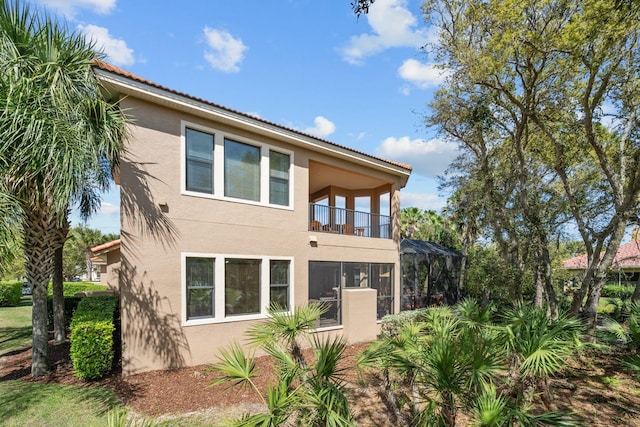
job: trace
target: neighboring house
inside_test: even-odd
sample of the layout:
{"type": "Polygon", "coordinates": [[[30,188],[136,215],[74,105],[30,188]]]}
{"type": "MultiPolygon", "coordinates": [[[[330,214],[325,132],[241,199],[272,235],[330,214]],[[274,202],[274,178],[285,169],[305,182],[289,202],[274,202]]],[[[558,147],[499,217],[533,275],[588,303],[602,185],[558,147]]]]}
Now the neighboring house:
{"type": "MultiPolygon", "coordinates": [[[[617,253],[612,264],[609,280],[615,282],[636,284],[640,279],[640,243],[637,239],[638,235],[634,230],[633,237],[633,241],[619,246],[617,253]]],[[[588,259],[586,253],[582,255],[563,261],[562,266],[565,269],[578,274],[583,274],[584,270],[588,267],[588,259]]]]}
{"type": "Polygon", "coordinates": [[[241,339],[250,325],[267,317],[267,307],[273,302],[286,309],[313,301],[323,302],[330,308],[318,323],[317,334],[340,334],[350,343],[375,339],[379,329],[380,316],[400,311],[399,198],[410,174],[410,166],[388,161],[260,119],[159,85],[105,63],[95,63],[95,69],[106,90],[134,120],[129,129],[129,139],[116,178],[121,190],[121,227],[120,264],[117,268],[121,298],[122,358],[124,374],[212,362],[221,348],[241,339]]]}
{"type": "Polygon", "coordinates": [[[90,281],[94,280],[93,275],[96,269],[99,269],[100,277],[100,283],[105,285],[114,290],[118,290],[120,258],[120,250],[121,240],[117,239],[106,243],[89,248],[88,255],[90,263],[88,270],[90,281]]]}

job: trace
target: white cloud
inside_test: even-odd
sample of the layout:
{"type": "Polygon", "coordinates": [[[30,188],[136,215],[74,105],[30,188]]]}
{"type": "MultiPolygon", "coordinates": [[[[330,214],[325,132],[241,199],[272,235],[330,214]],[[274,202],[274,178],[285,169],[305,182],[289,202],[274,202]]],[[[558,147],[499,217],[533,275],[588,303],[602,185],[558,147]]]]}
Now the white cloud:
{"type": "Polygon", "coordinates": [[[209,64],[215,69],[225,72],[239,72],[239,63],[244,59],[244,52],[249,48],[238,38],[234,38],[228,31],[213,29],[205,26],[204,31],[206,42],[209,49],[205,51],[204,57],[209,64]]]}
{"type": "Polygon", "coordinates": [[[439,211],[446,206],[446,199],[441,198],[437,194],[427,193],[421,193],[407,192],[403,190],[401,193],[400,200],[401,208],[416,207],[420,209],[439,211]]]}
{"type": "Polygon", "coordinates": [[[124,40],[112,37],[107,28],[91,25],[79,25],[78,29],[95,42],[98,49],[102,49],[107,56],[109,61],[118,66],[130,66],[135,63],[134,52],[131,48],[129,48],[124,40]]]}
{"type": "Polygon", "coordinates": [[[120,210],[120,207],[111,203],[103,201],[99,210],[99,214],[102,215],[108,215],[119,214],[120,210]]]}
{"type": "Polygon", "coordinates": [[[411,165],[416,173],[430,177],[436,177],[443,174],[446,169],[451,162],[458,154],[458,149],[456,145],[436,138],[427,141],[420,139],[411,139],[407,136],[399,138],[391,137],[385,139],[378,148],[377,152],[381,157],[411,165]]]}
{"type": "Polygon", "coordinates": [[[116,0],[38,0],[39,3],[52,10],[55,10],[62,14],[69,19],[74,19],[79,10],[84,9],[94,13],[103,14],[108,14],[112,12],[116,5],[116,0]]]}
{"type": "Polygon", "coordinates": [[[428,41],[430,34],[425,28],[417,28],[418,20],[407,8],[407,0],[377,0],[370,8],[366,17],[371,29],[371,33],[352,36],[346,46],[340,49],[344,60],[353,64],[361,64],[364,58],[378,53],[388,48],[401,47],[420,47],[428,41]]]}
{"type": "Polygon", "coordinates": [[[335,124],[329,120],[322,116],[317,116],[314,120],[315,126],[310,128],[304,129],[303,132],[320,137],[325,137],[335,132],[335,124]]]}
{"type": "Polygon", "coordinates": [[[438,69],[435,65],[422,63],[414,59],[406,59],[397,71],[400,77],[410,82],[416,86],[423,89],[441,84],[446,79],[446,73],[444,70],[438,69]]]}

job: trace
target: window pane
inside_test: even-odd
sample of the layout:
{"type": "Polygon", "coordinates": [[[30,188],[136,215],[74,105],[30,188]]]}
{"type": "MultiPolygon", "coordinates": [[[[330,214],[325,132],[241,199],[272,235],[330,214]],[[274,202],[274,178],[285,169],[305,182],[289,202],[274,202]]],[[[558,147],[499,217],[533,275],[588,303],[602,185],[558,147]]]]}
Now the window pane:
{"type": "Polygon", "coordinates": [[[284,154],[273,151],[270,151],[270,203],[287,206],[289,203],[289,172],[290,164],[289,155],[284,154]]]}
{"type": "Polygon", "coordinates": [[[204,289],[189,289],[187,296],[187,318],[190,319],[201,317],[214,317],[213,300],[213,289],[204,289]]]}
{"type": "Polygon", "coordinates": [[[285,311],[289,310],[288,293],[288,287],[270,287],[270,304],[279,307],[283,308],[285,311]]]}
{"type": "Polygon", "coordinates": [[[290,262],[286,261],[275,260],[270,262],[270,304],[275,304],[284,309],[289,310],[289,302],[288,293],[289,295],[290,273],[289,268],[290,262]]]}
{"type": "Polygon", "coordinates": [[[214,259],[206,258],[186,258],[186,265],[187,306],[187,319],[202,317],[214,317],[214,259]]]}
{"type": "Polygon", "coordinates": [[[230,315],[253,314],[260,313],[260,269],[261,261],[249,259],[226,259],[225,264],[225,315],[230,315]]]}
{"type": "Polygon", "coordinates": [[[187,128],[185,131],[186,147],[186,190],[213,193],[213,160],[214,140],[213,135],[187,128]]]}
{"type": "Polygon", "coordinates": [[[226,196],[255,201],[260,201],[260,148],[226,139],[225,140],[225,168],[224,172],[225,180],[224,186],[226,196]]]}
{"type": "Polygon", "coordinates": [[[213,192],[213,169],[212,164],[207,164],[202,162],[198,162],[187,159],[187,190],[211,193],[213,192]]]}

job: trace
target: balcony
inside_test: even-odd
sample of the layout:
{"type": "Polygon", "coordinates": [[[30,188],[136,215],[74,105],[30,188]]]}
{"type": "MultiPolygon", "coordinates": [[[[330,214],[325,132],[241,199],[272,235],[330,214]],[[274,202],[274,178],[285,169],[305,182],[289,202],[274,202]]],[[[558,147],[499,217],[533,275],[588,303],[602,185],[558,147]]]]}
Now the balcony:
{"type": "Polygon", "coordinates": [[[390,239],[392,235],[391,231],[391,217],[383,215],[330,206],[323,204],[309,203],[309,231],[313,231],[364,237],[383,238],[390,239]]]}

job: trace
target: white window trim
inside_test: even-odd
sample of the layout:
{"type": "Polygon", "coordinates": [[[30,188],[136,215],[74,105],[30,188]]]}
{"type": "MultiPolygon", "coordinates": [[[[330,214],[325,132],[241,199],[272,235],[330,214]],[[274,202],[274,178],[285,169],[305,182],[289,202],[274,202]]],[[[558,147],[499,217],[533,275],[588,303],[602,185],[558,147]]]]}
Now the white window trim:
{"type": "Polygon", "coordinates": [[[181,182],[180,186],[182,195],[213,199],[274,208],[288,210],[294,210],[294,152],[280,147],[268,144],[225,131],[182,120],[181,124],[180,147],[180,165],[181,171],[180,176],[181,182]],[[260,148],[261,157],[260,162],[260,201],[254,201],[224,196],[224,138],[260,148]],[[214,135],[213,168],[214,172],[213,181],[213,194],[186,190],[186,127],[214,135]],[[290,159],[289,168],[289,202],[287,206],[269,203],[269,151],[274,151],[288,155],[290,159]]]}
{"type": "Polygon", "coordinates": [[[181,252],[181,314],[182,326],[190,326],[264,319],[269,317],[267,311],[269,306],[270,292],[270,260],[289,261],[289,304],[290,310],[294,307],[294,292],[294,257],[288,256],[265,256],[230,254],[221,254],[190,252],[181,252]],[[260,313],[225,317],[225,259],[252,259],[261,261],[260,288],[260,303],[261,309],[260,313]],[[208,318],[187,319],[186,258],[205,258],[214,259],[214,317],[208,318]]]}

